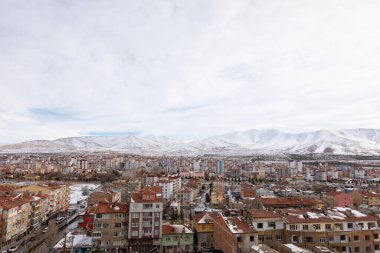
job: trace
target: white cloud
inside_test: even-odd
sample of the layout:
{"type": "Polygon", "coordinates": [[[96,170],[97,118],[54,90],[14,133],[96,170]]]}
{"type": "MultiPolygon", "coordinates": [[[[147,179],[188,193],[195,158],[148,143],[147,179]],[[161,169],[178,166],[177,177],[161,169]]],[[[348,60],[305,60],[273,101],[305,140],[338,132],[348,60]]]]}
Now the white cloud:
{"type": "Polygon", "coordinates": [[[0,2],[0,143],[41,138],[55,138],[82,134],[88,132],[138,132],[184,138],[197,138],[232,130],[255,128],[274,128],[301,130],[325,128],[380,127],[379,109],[380,49],[378,45],[380,26],[380,3],[373,1],[303,1],[201,1],[26,1],[9,0],[0,2]]]}

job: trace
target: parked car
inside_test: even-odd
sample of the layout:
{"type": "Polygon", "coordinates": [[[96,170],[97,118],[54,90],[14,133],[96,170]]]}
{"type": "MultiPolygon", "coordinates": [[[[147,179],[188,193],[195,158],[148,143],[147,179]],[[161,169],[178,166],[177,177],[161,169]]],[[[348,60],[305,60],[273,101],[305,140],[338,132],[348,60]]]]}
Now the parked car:
{"type": "Polygon", "coordinates": [[[45,227],[42,231],[43,233],[47,233],[48,231],[48,227],[45,227]]]}
{"type": "Polygon", "coordinates": [[[18,248],[18,246],[14,246],[10,248],[9,247],[8,252],[15,252],[18,248]]]}
{"type": "Polygon", "coordinates": [[[64,221],[67,217],[65,216],[61,217],[59,217],[55,219],[55,222],[58,224],[64,221]]]}

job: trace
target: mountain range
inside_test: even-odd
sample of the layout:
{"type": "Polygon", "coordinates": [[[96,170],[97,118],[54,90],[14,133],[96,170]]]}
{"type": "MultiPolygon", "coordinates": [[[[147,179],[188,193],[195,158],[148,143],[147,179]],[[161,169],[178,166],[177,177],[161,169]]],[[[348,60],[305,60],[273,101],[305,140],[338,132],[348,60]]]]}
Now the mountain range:
{"type": "Polygon", "coordinates": [[[38,140],[0,146],[0,152],[5,153],[39,153],[62,152],[89,151],[93,152],[98,151],[116,151],[128,153],[151,155],[202,155],[206,154],[229,155],[267,154],[286,153],[298,153],[302,154],[319,153],[357,155],[380,155],[380,130],[376,129],[360,129],[326,130],[293,133],[281,131],[274,129],[238,131],[210,137],[209,138],[187,142],[160,136],[137,136],[133,135],[117,136],[88,136],[64,138],[53,140],[38,140]]]}

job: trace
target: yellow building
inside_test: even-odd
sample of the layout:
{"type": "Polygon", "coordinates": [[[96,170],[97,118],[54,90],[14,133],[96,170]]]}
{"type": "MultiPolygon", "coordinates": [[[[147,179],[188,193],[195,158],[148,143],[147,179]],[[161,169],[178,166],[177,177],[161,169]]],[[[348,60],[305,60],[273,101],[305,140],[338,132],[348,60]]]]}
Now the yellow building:
{"type": "Polygon", "coordinates": [[[26,232],[29,225],[29,216],[31,211],[30,206],[29,200],[22,198],[19,196],[12,197],[2,198],[0,205],[1,212],[0,231],[0,240],[3,244],[7,242],[26,232]]]}
{"type": "Polygon", "coordinates": [[[210,248],[214,246],[214,241],[213,237],[214,229],[214,222],[212,218],[212,213],[208,212],[201,212],[203,213],[196,214],[193,219],[193,226],[196,234],[197,240],[197,247],[199,247],[210,248]]]}
{"type": "Polygon", "coordinates": [[[29,185],[18,189],[18,191],[23,192],[28,192],[44,194],[49,196],[49,209],[50,215],[51,215],[64,210],[67,210],[69,205],[69,196],[68,192],[69,190],[67,185],[29,185]]]}
{"type": "Polygon", "coordinates": [[[224,189],[221,187],[215,187],[212,189],[211,196],[211,204],[215,206],[219,206],[224,204],[224,189]]]}

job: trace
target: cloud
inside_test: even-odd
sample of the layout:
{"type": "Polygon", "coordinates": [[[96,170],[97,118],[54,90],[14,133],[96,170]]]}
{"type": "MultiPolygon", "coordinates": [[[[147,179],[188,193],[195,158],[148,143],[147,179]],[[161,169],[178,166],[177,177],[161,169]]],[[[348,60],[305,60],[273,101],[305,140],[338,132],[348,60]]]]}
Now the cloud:
{"type": "Polygon", "coordinates": [[[0,2],[0,143],[31,139],[68,137],[92,133],[135,132],[190,139],[200,138],[229,131],[262,128],[308,129],[369,127],[380,128],[379,108],[380,50],[378,46],[380,25],[380,3],[373,1],[313,1],[291,0],[265,1],[250,0],[232,1],[195,0],[153,1],[45,1],[8,0],[0,2]]]}
{"type": "Polygon", "coordinates": [[[191,111],[207,107],[209,105],[194,105],[192,106],[175,107],[174,107],[167,109],[163,112],[167,113],[179,113],[191,111]]]}
{"type": "Polygon", "coordinates": [[[66,112],[59,111],[55,110],[51,110],[42,108],[31,108],[29,109],[28,110],[28,114],[29,113],[43,119],[44,119],[65,120],[73,118],[74,116],[73,114],[66,112]]]}

